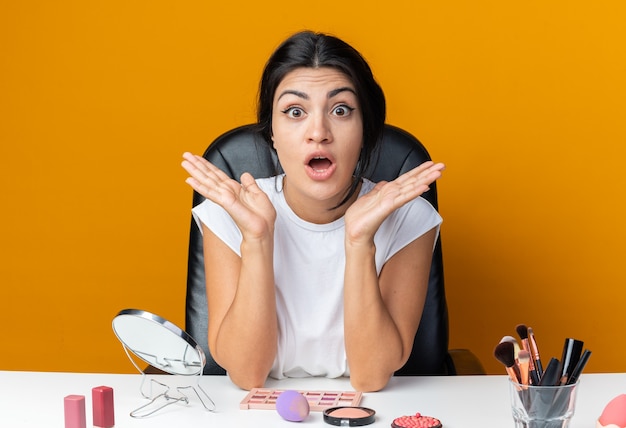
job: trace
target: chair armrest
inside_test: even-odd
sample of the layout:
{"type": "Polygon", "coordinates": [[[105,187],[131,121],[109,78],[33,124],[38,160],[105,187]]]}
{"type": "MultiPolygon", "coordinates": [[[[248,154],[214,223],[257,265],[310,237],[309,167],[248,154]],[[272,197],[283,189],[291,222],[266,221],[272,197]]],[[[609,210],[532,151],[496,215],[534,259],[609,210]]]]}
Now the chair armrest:
{"type": "Polygon", "coordinates": [[[448,362],[449,368],[449,374],[456,375],[485,375],[486,372],[479,359],[468,349],[450,349],[448,352],[450,361],[448,362]]]}

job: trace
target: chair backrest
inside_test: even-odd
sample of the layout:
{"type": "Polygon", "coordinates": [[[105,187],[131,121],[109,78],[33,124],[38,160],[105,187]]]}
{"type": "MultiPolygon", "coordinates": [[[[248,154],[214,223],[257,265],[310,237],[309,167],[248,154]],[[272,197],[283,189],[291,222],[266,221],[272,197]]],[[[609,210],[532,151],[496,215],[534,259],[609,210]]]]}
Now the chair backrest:
{"type": "MultiPolygon", "coordinates": [[[[448,374],[447,362],[448,350],[448,316],[444,285],[441,243],[439,238],[436,244],[433,257],[425,306],[419,328],[415,338],[412,354],[404,367],[398,371],[395,375],[431,375],[448,374]]],[[[243,172],[249,172],[256,178],[270,177],[276,174],[277,160],[275,154],[263,140],[261,136],[254,132],[251,125],[246,125],[227,132],[216,139],[207,149],[203,156],[230,176],[238,180],[243,172]]],[[[198,227],[192,219],[189,247],[186,308],[186,330],[203,348],[207,358],[204,374],[225,374],[225,370],[215,363],[209,351],[207,330],[208,318],[202,240],[198,227]]],[[[401,174],[430,159],[427,150],[414,136],[396,127],[386,124],[378,160],[367,177],[373,181],[392,180],[401,174]]],[[[434,207],[438,208],[436,182],[424,196],[434,207]]],[[[193,207],[205,199],[194,191],[193,207]]]]}

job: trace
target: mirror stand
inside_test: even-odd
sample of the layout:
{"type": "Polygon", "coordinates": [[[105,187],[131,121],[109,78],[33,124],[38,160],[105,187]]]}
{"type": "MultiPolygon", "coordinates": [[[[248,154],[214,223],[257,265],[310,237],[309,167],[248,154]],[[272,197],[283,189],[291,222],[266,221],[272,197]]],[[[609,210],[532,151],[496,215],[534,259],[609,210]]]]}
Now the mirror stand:
{"type": "Polygon", "coordinates": [[[172,404],[179,403],[189,404],[189,397],[182,391],[189,390],[194,393],[206,410],[213,413],[216,409],[216,405],[200,384],[200,379],[202,375],[202,371],[197,375],[195,385],[179,386],[175,388],[176,394],[171,394],[173,388],[155,379],[150,379],[149,386],[149,392],[146,393],[145,388],[148,378],[148,376],[144,370],[140,368],[132,357],[127,347],[122,342],[122,346],[129,360],[142,376],[140,387],[140,393],[146,399],[151,401],[130,412],[130,416],[134,418],[143,418],[154,414],[164,408],[172,404]],[[153,388],[157,386],[163,390],[154,396],[153,388]],[[150,407],[156,403],[163,400],[165,402],[154,408],[150,407]],[[206,399],[210,405],[205,402],[206,399]],[[202,396],[206,397],[203,400],[202,396]]]}
{"type": "Polygon", "coordinates": [[[142,376],[140,391],[141,395],[150,401],[129,413],[132,418],[141,418],[149,416],[172,404],[179,403],[189,404],[189,392],[194,393],[207,411],[212,412],[216,409],[215,403],[201,386],[200,381],[206,360],[204,353],[201,348],[188,334],[163,318],[145,311],[130,309],[125,309],[118,313],[113,322],[113,329],[121,344],[129,360],[142,376]],[[147,374],[137,363],[131,354],[158,369],[172,375],[180,375],[176,378],[192,376],[196,377],[195,385],[189,385],[173,387],[167,385],[154,379],[150,379],[148,394],[145,390],[147,383],[147,374]],[[153,388],[159,388],[162,392],[153,393],[153,388]]]}

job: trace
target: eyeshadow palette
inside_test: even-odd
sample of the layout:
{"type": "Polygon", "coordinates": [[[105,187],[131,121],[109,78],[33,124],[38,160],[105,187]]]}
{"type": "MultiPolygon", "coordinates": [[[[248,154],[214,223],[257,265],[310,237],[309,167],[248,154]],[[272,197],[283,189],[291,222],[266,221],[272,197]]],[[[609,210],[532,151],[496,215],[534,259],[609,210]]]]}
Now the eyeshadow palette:
{"type": "MultiPolygon", "coordinates": [[[[322,411],[329,408],[347,406],[358,406],[362,397],[362,393],[354,391],[297,391],[307,399],[311,411],[322,411]]],[[[255,388],[250,391],[240,404],[240,409],[276,409],[276,398],[285,390],[264,388],[255,388]]]]}

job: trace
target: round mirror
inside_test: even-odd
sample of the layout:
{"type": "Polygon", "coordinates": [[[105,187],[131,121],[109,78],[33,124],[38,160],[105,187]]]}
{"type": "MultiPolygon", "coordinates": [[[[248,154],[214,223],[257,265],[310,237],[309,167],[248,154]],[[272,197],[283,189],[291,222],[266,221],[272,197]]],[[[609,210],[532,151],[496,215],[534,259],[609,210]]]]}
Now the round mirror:
{"type": "Polygon", "coordinates": [[[113,329],[117,337],[124,346],[140,359],[154,367],[170,374],[181,375],[196,375],[201,373],[206,362],[205,354],[193,338],[184,331],[165,319],[146,311],[133,309],[126,309],[119,312],[112,322],[113,329]]]}

